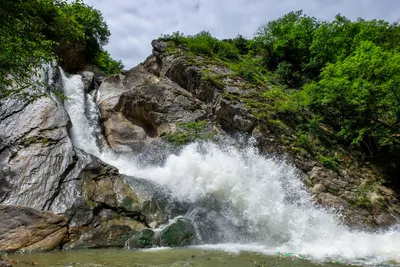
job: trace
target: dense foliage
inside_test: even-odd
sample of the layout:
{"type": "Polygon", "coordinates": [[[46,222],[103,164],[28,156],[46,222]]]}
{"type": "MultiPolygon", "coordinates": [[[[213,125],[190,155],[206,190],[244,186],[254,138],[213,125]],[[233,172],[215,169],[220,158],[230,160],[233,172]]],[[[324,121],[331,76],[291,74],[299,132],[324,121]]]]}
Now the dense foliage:
{"type": "MultiPolygon", "coordinates": [[[[206,31],[193,36],[185,36],[180,33],[161,36],[163,40],[170,42],[175,51],[183,49],[194,55],[201,55],[227,65],[238,75],[252,83],[259,90],[244,100],[255,113],[256,117],[268,123],[270,128],[282,128],[282,122],[294,128],[298,136],[295,144],[305,149],[316,150],[315,144],[328,140],[341,143],[351,148],[356,148],[366,156],[372,158],[383,155],[400,155],[400,28],[398,24],[375,20],[360,20],[352,21],[338,14],[333,21],[321,21],[297,11],[289,13],[278,19],[270,22],[259,28],[253,39],[249,40],[239,36],[234,39],[220,40],[213,37],[206,31]]],[[[321,147],[319,156],[327,165],[336,166],[337,156],[323,154],[327,151],[321,147]]]]}
{"type": "Polygon", "coordinates": [[[42,64],[57,60],[61,61],[60,55],[70,46],[82,47],[85,63],[97,65],[107,74],[118,71],[122,68],[122,63],[114,60],[102,48],[108,41],[110,34],[107,26],[102,17],[101,13],[79,0],[73,2],[61,0],[1,0],[0,11],[0,92],[3,97],[10,94],[27,95],[26,88],[32,87],[30,70],[37,68],[42,64]],[[6,90],[12,82],[15,86],[14,90],[6,90]]]}

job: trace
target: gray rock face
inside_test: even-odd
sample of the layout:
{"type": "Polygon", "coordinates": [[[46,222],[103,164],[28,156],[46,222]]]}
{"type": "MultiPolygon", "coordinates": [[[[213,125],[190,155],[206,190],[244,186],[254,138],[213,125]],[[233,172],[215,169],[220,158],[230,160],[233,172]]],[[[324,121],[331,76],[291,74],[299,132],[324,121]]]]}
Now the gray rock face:
{"type": "Polygon", "coordinates": [[[161,57],[164,52],[165,52],[167,48],[167,44],[163,42],[157,40],[153,40],[151,43],[151,44],[153,47],[153,49],[152,54],[157,57],[161,57]]]}
{"type": "Polygon", "coordinates": [[[68,234],[67,223],[64,217],[47,212],[43,212],[30,208],[15,206],[8,206],[0,205],[0,252],[33,251],[49,251],[61,246],[68,240],[68,234]]]}
{"type": "Polygon", "coordinates": [[[62,212],[67,204],[53,208],[53,203],[62,190],[66,182],[74,179],[79,171],[79,159],[68,136],[69,119],[61,103],[49,98],[42,98],[30,104],[11,100],[2,103],[0,107],[0,139],[1,143],[0,158],[0,203],[7,204],[22,205],[42,210],[52,210],[56,212],[62,212]]]}
{"type": "MultiPolygon", "coordinates": [[[[12,206],[5,206],[9,215],[19,211],[19,216],[24,216],[31,219],[31,214],[41,213],[37,210],[47,210],[57,213],[66,212],[67,221],[62,226],[69,224],[69,232],[65,230],[59,231],[70,236],[73,242],[81,239],[83,234],[99,227],[105,228],[117,225],[124,225],[130,229],[142,230],[150,224],[154,226],[164,223],[168,220],[169,214],[162,209],[163,206],[145,181],[138,183],[137,187],[142,189],[139,197],[135,192],[125,181],[125,177],[119,174],[116,169],[103,163],[95,158],[78,149],[74,148],[68,135],[69,119],[61,103],[49,98],[42,98],[30,104],[16,101],[4,102],[0,107],[0,203],[11,205],[20,205],[36,209],[27,209],[21,210],[12,206]]],[[[0,244],[7,244],[7,250],[36,249],[31,243],[10,247],[9,235],[2,235],[0,239],[0,244]]],[[[38,234],[35,241],[38,245],[49,243],[47,236],[38,234]]],[[[50,250],[55,246],[46,246],[50,250]]],[[[38,231],[39,226],[31,231],[38,231]]]]}
{"type": "Polygon", "coordinates": [[[186,122],[198,120],[206,114],[205,108],[200,101],[195,98],[188,92],[184,90],[166,78],[160,78],[150,73],[141,66],[137,66],[123,75],[112,76],[104,81],[99,89],[99,95],[100,109],[105,132],[105,136],[108,142],[113,149],[120,152],[137,151],[146,145],[154,141],[163,134],[172,131],[176,128],[175,123],[180,122],[186,122]]]}
{"type": "MultiPolygon", "coordinates": [[[[255,118],[244,104],[230,101],[224,97],[224,92],[235,94],[246,94],[240,87],[240,83],[228,77],[232,72],[225,67],[217,66],[210,66],[210,69],[195,66],[186,62],[187,58],[179,56],[158,56],[157,60],[153,57],[148,58],[143,64],[121,74],[112,76],[106,79],[99,88],[99,96],[101,119],[103,123],[106,138],[111,147],[116,151],[121,152],[139,151],[145,146],[153,142],[166,133],[173,133],[177,131],[177,123],[187,123],[206,119],[211,123],[218,122],[224,130],[236,132],[251,132],[255,125],[255,118]],[[222,81],[233,85],[221,88],[222,81]]],[[[165,44],[154,40],[153,45],[154,49],[158,54],[165,52],[165,44]]]]}
{"type": "Polygon", "coordinates": [[[254,129],[255,125],[255,119],[253,115],[249,111],[242,103],[238,103],[234,104],[229,101],[225,99],[221,99],[217,104],[215,113],[222,127],[228,128],[232,127],[237,130],[248,133],[254,129]]]}

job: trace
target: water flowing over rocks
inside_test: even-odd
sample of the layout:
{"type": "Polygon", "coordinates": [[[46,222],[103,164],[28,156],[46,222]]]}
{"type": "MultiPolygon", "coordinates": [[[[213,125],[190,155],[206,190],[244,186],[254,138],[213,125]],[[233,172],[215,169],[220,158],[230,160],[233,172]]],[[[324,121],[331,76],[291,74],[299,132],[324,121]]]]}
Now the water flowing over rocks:
{"type": "MultiPolygon", "coordinates": [[[[25,216],[30,220],[30,214],[39,214],[40,210],[66,214],[66,219],[63,232],[66,237],[70,236],[72,240],[78,239],[84,231],[94,231],[98,226],[110,227],[114,225],[127,225],[131,229],[143,229],[150,224],[155,226],[165,222],[169,218],[167,213],[160,209],[164,204],[156,204],[158,200],[154,198],[156,193],[150,190],[145,181],[137,182],[139,188],[146,188],[147,192],[140,199],[129,185],[125,182],[126,178],[115,169],[81,150],[74,147],[68,134],[71,124],[69,117],[61,101],[54,98],[46,97],[30,103],[14,100],[6,100],[0,105],[0,204],[20,206],[4,206],[1,218],[8,218],[14,216],[16,211],[25,221],[25,216]]],[[[48,243],[52,242],[45,234],[34,236],[35,245],[26,243],[17,246],[16,234],[23,236],[21,231],[10,237],[2,235],[0,243],[14,242],[16,246],[1,248],[8,251],[27,250],[50,250],[60,246],[61,242],[51,247],[48,243]],[[15,238],[6,242],[7,238],[15,238]],[[39,242],[42,237],[44,242],[39,242]]],[[[32,233],[39,230],[33,226],[32,233]]],[[[94,76],[86,73],[91,80],[94,76]]],[[[49,225],[50,231],[55,227],[49,225]]],[[[128,179],[134,181],[135,177],[128,179]]],[[[19,217],[14,218],[18,221],[19,217]]],[[[89,91],[93,89],[84,89],[89,91]]]]}
{"type": "Polygon", "coordinates": [[[173,247],[186,246],[191,245],[198,244],[200,240],[194,223],[190,219],[179,217],[163,228],[163,229],[156,232],[150,229],[146,229],[139,231],[135,231],[133,235],[127,240],[126,246],[131,249],[138,248],[148,248],[160,246],[173,247]]]}
{"type": "MultiPolygon", "coordinates": [[[[400,214],[399,198],[394,191],[377,182],[379,173],[369,166],[361,164],[354,159],[353,164],[333,171],[307,154],[297,154],[290,150],[290,144],[282,145],[278,136],[260,123],[241,99],[258,88],[248,88],[243,80],[234,76],[228,67],[208,62],[204,58],[168,53],[168,44],[153,40],[153,54],[143,63],[131,69],[105,79],[87,70],[76,76],[70,76],[61,70],[48,69],[51,84],[63,89],[71,100],[61,100],[54,97],[43,97],[31,103],[8,99],[0,102],[0,218],[7,218],[0,221],[0,250],[13,252],[50,250],[61,247],[68,249],[91,248],[146,248],[158,246],[184,246],[202,243],[237,242],[266,242],[270,247],[286,244],[292,249],[303,242],[310,247],[330,239],[331,231],[340,236],[337,247],[343,247],[341,241],[354,238],[355,234],[342,225],[334,214],[319,207],[334,208],[348,226],[370,229],[389,227],[399,222],[400,214]],[[228,142],[235,145],[222,148],[211,144],[195,144],[185,147],[167,143],[166,136],[180,134],[181,124],[205,121],[201,134],[216,143],[228,142]],[[257,150],[248,147],[249,139],[253,140],[257,150]]],[[[364,233],[367,239],[382,241],[387,237],[364,233]]]]}
{"type": "Polygon", "coordinates": [[[369,192],[362,196],[358,193],[365,183],[379,179],[380,173],[360,164],[354,159],[356,165],[346,167],[338,172],[330,170],[314,160],[310,156],[293,153],[288,145],[284,146],[279,142],[280,138],[261,125],[257,127],[256,119],[240,98],[249,94],[255,89],[244,89],[244,80],[230,77],[231,71],[226,67],[209,63],[201,57],[191,58],[184,54],[167,54],[167,43],[156,40],[152,42],[154,54],[142,64],[124,73],[107,78],[99,90],[100,112],[106,138],[111,147],[119,152],[137,151],[144,145],[152,142],[164,134],[177,132],[177,123],[206,120],[214,126],[218,135],[250,133],[257,141],[257,145],[262,152],[285,157],[296,165],[303,173],[305,183],[310,187],[310,192],[314,193],[316,202],[342,211],[345,221],[352,225],[364,228],[391,225],[399,221],[400,215],[397,211],[400,207],[398,198],[393,190],[384,187],[368,188],[369,192]]]}

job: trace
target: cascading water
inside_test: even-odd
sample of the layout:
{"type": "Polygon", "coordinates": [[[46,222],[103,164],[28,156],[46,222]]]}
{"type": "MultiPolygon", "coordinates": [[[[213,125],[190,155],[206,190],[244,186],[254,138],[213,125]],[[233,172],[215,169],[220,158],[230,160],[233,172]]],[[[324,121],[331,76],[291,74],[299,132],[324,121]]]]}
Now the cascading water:
{"type": "Polygon", "coordinates": [[[71,133],[74,145],[118,168],[121,173],[143,178],[162,185],[177,200],[192,205],[185,216],[193,219],[205,237],[209,226],[214,238],[203,238],[213,245],[202,245],[203,248],[211,248],[233,251],[247,250],[270,254],[279,251],[288,251],[306,255],[311,259],[322,260],[334,259],[349,263],[371,265],[384,263],[390,261],[400,261],[400,229],[394,228],[383,233],[372,233],[350,230],[341,224],[337,215],[314,205],[312,198],[303,187],[295,168],[280,160],[259,155],[253,147],[242,149],[231,147],[223,147],[209,143],[194,143],[187,146],[177,155],[170,155],[161,166],[151,166],[139,161],[135,155],[127,156],[118,155],[106,147],[99,136],[98,113],[93,95],[85,95],[83,84],[79,75],[67,77],[62,72],[63,89],[69,100],[64,103],[73,125],[71,133]]]}

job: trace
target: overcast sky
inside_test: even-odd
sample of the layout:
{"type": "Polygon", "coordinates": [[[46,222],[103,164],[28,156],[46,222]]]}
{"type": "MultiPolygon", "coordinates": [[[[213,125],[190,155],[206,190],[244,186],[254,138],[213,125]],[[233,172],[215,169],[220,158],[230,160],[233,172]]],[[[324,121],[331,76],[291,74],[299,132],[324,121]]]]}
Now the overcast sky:
{"type": "Polygon", "coordinates": [[[400,0],[86,0],[86,3],[101,11],[112,33],[109,43],[106,48],[115,59],[122,60],[127,70],[145,60],[151,53],[151,40],[159,37],[163,34],[179,31],[185,34],[194,34],[203,30],[210,31],[212,35],[221,38],[235,37],[240,34],[251,38],[259,26],[267,22],[278,18],[291,11],[302,9],[306,14],[322,20],[331,20],[338,13],[352,19],[359,17],[367,19],[383,19],[389,21],[397,21],[400,17],[400,0]]]}

